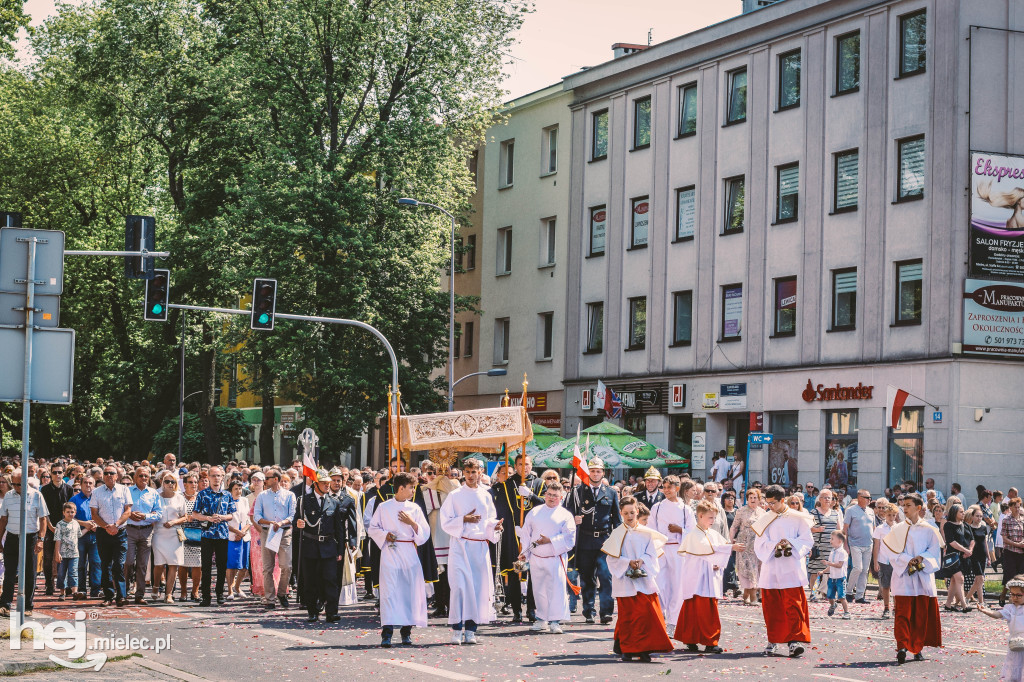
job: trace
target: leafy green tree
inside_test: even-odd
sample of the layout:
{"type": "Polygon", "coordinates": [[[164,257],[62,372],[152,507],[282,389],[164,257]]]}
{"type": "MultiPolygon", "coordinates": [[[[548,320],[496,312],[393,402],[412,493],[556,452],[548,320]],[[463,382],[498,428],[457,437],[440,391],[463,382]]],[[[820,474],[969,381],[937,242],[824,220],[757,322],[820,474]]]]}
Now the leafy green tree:
{"type": "Polygon", "coordinates": [[[0,56],[10,57],[14,55],[13,43],[19,28],[28,27],[28,19],[23,10],[24,0],[0,0],[0,56]]]}
{"type": "MultiPolygon", "coordinates": [[[[219,447],[218,457],[210,461],[207,456],[203,426],[198,416],[193,414],[186,414],[183,436],[183,451],[178,455],[181,461],[221,462],[225,459],[233,459],[236,453],[244,450],[253,444],[251,425],[247,423],[240,411],[226,408],[215,408],[214,413],[218,423],[219,447]]],[[[165,452],[177,453],[179,421],[175,418],[167,419],[153,440],[153,451],[158,457],[165,452]]]]}

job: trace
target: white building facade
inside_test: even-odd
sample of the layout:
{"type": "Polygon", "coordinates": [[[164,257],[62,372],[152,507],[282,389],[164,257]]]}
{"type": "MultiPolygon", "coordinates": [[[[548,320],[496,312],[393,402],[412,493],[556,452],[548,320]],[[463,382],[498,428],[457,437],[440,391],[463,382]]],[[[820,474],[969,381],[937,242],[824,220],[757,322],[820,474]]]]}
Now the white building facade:
{"type": "MultiPolygon", "coordinates": [[[[876,494],[895,483],[933,478],[942,490],[957,480],[967,491],[979,483],[1000,488],[1024,483],[1024,367],[1007,352],[963,354],[971,201],[971,150],[1024,155],[1024,86],[1017,86],[1024,50],[1024,5],[1008,0],[784,0],[565,78],[564,89],[571,94],[571,178],[567,218],[564,433],[601,419],[590,398],[600,379],[623,396],[626,428],[677,455],[676,464],[704,478],[716,451],[745,460],[750,481],[864,486],[876,494]],[[887,386],[911,392],[895,431],[885,423],[887,386]],[[773,433],[773,444],[747,449],[751,430],[773,433]]],[[[1024,283],[1024,273],[1010,268],[993,279],[1024,283]]]]}

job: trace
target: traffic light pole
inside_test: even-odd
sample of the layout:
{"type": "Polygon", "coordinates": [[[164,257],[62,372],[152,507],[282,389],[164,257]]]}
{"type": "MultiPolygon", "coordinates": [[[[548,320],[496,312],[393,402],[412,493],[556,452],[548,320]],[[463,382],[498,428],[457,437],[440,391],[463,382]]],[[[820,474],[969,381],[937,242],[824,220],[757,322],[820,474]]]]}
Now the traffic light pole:
{"type": "MultiPolygon", "coordinates": [[[[398,415],[398,364],[397,357],[392,346],[383,334],[371,325],[356,320],[337,318],[279,313],[274,313],[275,318],[299,321],[305,321],[358,327],[370,332],[383,344],[388,353],[392,366],[392,385],[394,389],[392,400],[392,413],[398,415]]],[[[167,308],[212,312],[226,314],[251,316],[252,311],[248,310],[186,305],[169,303],[167,308]]],[[[394,456],[396,452],[392,449],[390,456],[394,456]]]]}

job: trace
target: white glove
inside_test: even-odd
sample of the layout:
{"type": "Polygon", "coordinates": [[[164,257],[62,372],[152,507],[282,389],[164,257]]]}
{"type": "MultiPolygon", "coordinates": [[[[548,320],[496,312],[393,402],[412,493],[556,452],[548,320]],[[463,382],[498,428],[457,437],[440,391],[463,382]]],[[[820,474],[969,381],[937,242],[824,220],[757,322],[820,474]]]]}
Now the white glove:
{"type": "Polygon", "coordinates": [[[518,489],[519,494],[524,497],[528,497],[532,496],[532,491],[528,487],[524,485],[520,485],[518,489]]]}

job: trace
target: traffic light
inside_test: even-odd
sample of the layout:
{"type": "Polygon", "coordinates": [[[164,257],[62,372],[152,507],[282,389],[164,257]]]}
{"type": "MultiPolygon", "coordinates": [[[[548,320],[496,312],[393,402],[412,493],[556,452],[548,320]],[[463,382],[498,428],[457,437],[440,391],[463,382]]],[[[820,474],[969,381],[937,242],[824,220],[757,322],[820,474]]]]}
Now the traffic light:
{"type": "MultiPolygon", "coordinates": [[[[125,251],[140,251],[144,248],[150,251],[155,250],[155,218],[150,216],[127,216],[125,230],[125,251]]],[[[137,256],[125,256],[125,263],[126,276],[131,279],[153,279],[155,259],[151,257],[145,258],[137,256]]]]}
{"type": "Polygon", "coordinates": [[[276,299],[277,281],[272,279],[255,279],[254,283],[251,310],[251,330],[273,330],[274,322],[276,307],[276,299]]]}
{"type": "Polygon", "coordinates": [[[150,321],[168,321],[169,285],[169,270],[163,269],[158,269],[153,271],[153,278],[146,281],[144,319],[150,321]]]}

